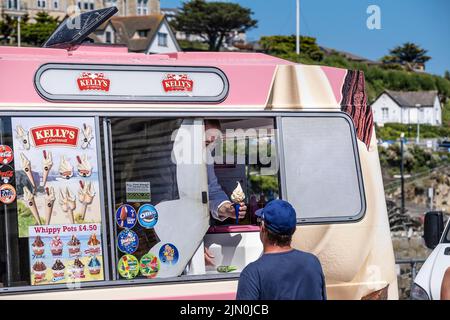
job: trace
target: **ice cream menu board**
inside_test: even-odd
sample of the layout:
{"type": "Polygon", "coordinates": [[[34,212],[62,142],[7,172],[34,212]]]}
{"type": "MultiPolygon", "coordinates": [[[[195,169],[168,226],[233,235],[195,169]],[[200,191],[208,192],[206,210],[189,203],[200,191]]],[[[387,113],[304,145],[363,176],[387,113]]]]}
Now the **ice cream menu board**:
{"type": "Polygon", "coordinates": [[[12,117],[12,127],[14,131],[14,163],[16,178],[17,204],[19,227],[19,237],[28,237],[29,226],[42,225],[61,225],[89,223],[101,223],[100,199],[98,195],[99,187],[97,152],[94,117],[73,117],[69,118],[55,117],[35,117],[31,118],[23,117],[12,117]]]}
{"type": "Polygon", "coordinates": [[[68,225],[33,226],[29,227],[29,241],[31,274],[31,285],[37,285],[60,283],[94,281],[99,281],[104,279],[101,241],[100,232],[100,224],[72,224],[68,225]]]}

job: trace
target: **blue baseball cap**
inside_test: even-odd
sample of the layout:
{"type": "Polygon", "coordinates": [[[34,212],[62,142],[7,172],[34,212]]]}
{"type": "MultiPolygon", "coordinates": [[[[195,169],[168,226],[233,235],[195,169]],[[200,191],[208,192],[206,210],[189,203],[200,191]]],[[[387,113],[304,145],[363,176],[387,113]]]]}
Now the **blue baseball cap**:
{"type": "Polygon", "coordinates": [[[296,226],[296,212],[292,205],[286,201],[277,199],[271,201],[263,208],[256,211],[255,215],[262,219],[266,228],[277,234],[284,235],[291,235],[295,232],[296,226]]]}

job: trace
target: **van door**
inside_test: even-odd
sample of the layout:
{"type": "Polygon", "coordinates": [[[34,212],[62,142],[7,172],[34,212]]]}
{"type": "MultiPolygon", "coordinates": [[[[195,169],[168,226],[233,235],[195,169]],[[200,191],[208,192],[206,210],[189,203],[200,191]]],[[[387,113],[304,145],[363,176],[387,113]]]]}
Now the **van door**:
{"type": "Polygon", "coordinates": [[[443,234],[440,244],[433,250],[437,251],[432,269],[430,275],[430,285],[431,295],[430,299],[436,300],[440,300],[442,283],[445,271],[450,267],[450,222],[448,222],[446,230],[443,234]]]}
{"type": "Polygon", "coordinates": [[[291,203],[296,209],[298,223],[324,223],[357,221],[363,218],[366,206],[363,183],[354,125],[352,120],[345,114],[340,112],[329,112],[325,113],[301,113],[284,115],[277,117],[278,138],[281,158],[280,167],[283,198],[291,203]]]}

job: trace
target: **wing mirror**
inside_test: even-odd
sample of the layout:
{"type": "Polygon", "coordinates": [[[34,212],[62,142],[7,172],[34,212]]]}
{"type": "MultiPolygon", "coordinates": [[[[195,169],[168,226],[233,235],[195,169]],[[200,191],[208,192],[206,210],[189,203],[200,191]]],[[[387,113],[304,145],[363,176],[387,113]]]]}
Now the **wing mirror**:
{"type": "Polygon", "coordinates": [[[424,232],[423,236],[425,243],[428,248],[433,249],[437,246],[439,242],[444,229],[444,224],[443,213],[440,211],[431,211],[425,213],[424,226],[424,232]]]}

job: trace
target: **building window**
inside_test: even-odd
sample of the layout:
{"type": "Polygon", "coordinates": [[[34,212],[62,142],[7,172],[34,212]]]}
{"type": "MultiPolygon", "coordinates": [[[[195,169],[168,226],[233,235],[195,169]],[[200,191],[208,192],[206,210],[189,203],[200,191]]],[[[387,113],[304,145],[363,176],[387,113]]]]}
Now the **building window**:
{"type": "Polygon", "coordinates": [[[111,42],[112,44],[111,39],[111,32],[107,31],[105,34],[105,42],[110,44],[111,42]]]}
{"type": "Polygon", "coordinates": [[[45,0],[38,0],[37,3],[37,8],[45,8],[46,6],[46,4],[45,0]]]}
{"type": "Polygon", "coordinates": [[[59,0],[54,0],[53,3],[53,9],[58,9],[59,7],[59,0]]]}
{"type": "Polygon", "coordinates": [[[387,108],[382,108],[382,119],[383,121],[387,121],[389,117],[389,109],[387,108]]]}
{"type": "Polygon", "coordinates": [[[167,39],[167,34],[165,33],[158,32],[158,45],[163,47],[167,47],[168,46],[167,39]]]}
{"type": "Polygon", "coordinates": [[[148,30],[139,30],[137,31],[139,38],[146,38],[148,35],[148,30]]]}
{"type": "Polygon", "coordinates": [[[7,8],[10,9],[15,9],[15,10],[19,9],[18,6],[18,0],[8,0],[8,3],[7,8]]]}
{"type": "Polygon", "coordinates": [[[147,15],[148,13],[148,0],[137,0],[137,15],[147,15]]]}

